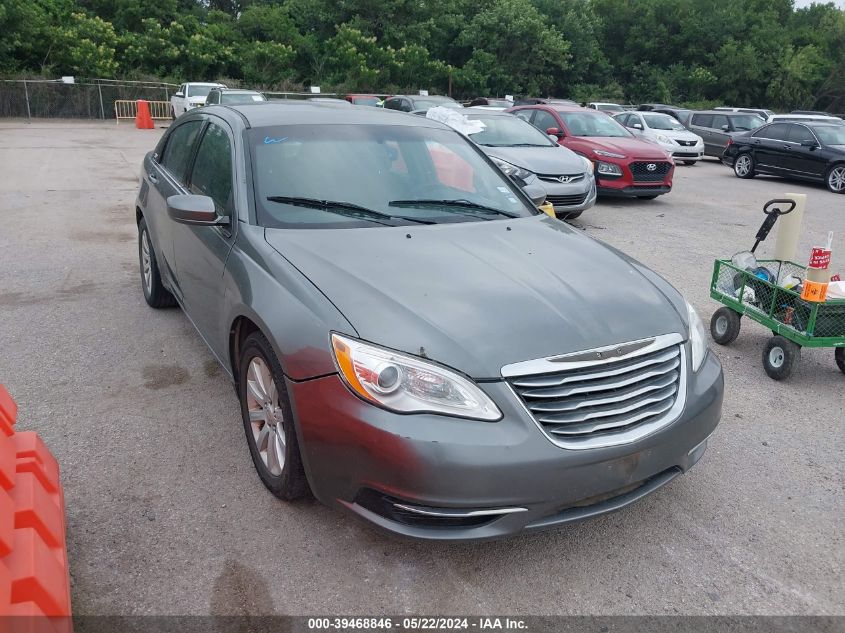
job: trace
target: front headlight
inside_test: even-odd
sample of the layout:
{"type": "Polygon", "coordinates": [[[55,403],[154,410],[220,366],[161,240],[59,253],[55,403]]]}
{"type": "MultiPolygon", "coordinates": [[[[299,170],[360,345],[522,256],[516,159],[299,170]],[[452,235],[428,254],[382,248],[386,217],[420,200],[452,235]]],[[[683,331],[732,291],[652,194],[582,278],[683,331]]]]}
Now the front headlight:
{"type": "Polygon", "coordinates": [[[332,333],[331,341],[336,363],[341,375],[349,388],[362,398],[374,404],[399,413],[434,413],[490,421],[499,420],[502,415],[495,403],[471,380],[439,365],[402,353],[368,344],[352,338],[332,333]]]}
{"type": "Polygon", "coordinates": [[[622,159],[626,158],[626,156],[621,154],[616,153],[598,149],[594,149],[593,152],[598,155],[601,156],[613,158],[622,159]]]}
{"type": "Polygon", "coordinates": [[[496,157],[491,157],[491,160],[509,177],[525,180],[532,176],[533,172],[527,170],[496,157]]]}
{"type": "Polygon", "coordinates": [[[703,362],[708,350],[707,334],[703,324],[696,312],[689,302],[686,302],[688,312],[690,336],[692,355],[692,367],[693,371],[697,371],[703,362]]]}
{"type": "Polygon", "coordinates": [[[594,170],[594,165],[592,161],[583,156],[580,156],[585,165],[586,174],[590,178],[594,178],[595,175],[594,170]]]}
{"type": "Polygon", "coordinates": [[[665,144],[673,145],[673,141],[667,136],[661,134],[657,134],[655,137],[658,142],[665,144]]]}
{"type": "Polygon", "coordinates": [[[621,168],[617,165],[611,163],[601,162],[597,162],[597,172],[601,175],[621,176],[622,172],[621,168]]]}

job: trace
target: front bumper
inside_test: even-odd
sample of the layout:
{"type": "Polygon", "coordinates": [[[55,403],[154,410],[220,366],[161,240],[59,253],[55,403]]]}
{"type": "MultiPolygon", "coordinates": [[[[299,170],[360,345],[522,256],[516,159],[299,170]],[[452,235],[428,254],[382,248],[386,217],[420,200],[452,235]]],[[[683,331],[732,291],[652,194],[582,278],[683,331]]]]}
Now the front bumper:
{"type": "Polygon", "coordinates": [[[564,524],[616,510],[646,495],[692,467],[701,456],[722,412],[723,382],[721,367],[712,353],[696,374],[690,372],[685,407],[677,419],[658,431],[629,444],[582,450],[563,449],[549,440],[503,381],[481,384],[501,409],[504,417],[498,422],[482,422],[435,415],[400,415],[369,405],[353,395],[335,375],[287,385],[293,401],[304,466],[314,495],[325,504],[346,509],[392,533],[417,538],[437,540],[487,539],[564,524]],[[508,513],[476,516],[471,520],[407,520],[408,514],[396,505],[458,516],[506,508],[508,513]]]}
{"type": "Polygon", "coordinates": [[[600,184],[597,191],[600,195],[612,197],[622,197],[633,198],[641,196],[647,196],[662,195],[671,192],[671,186],[667,185],[648,186],[636,185],[631,185],[619,188],[613,187],[605,187],[600,184]]]}

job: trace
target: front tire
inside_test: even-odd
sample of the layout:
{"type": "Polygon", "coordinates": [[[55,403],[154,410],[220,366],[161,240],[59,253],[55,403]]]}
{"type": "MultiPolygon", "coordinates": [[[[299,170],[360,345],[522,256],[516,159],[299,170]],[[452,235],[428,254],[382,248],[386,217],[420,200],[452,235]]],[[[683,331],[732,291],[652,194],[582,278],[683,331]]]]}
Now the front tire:
{"type": "Polygon", "coordinates": [[[834,193],[845,193],[845,164],[839,164],[833,166],[829,171],[826,178],[826,184],[829,190],[834,193]]]}
{"type": "Polygon", "coordinates": [[[242,347],[238,368],[239,378],[239,396],[244,427],[252,460],[262,482],[277,497],[289,502],[305,495],[309,488],[302,464],[293,418],[292,410],[281,366],[269,342],[261,332],[254,332],[247,337],[242,347]]]}
{"type": "Polygon", "coordinates": [[[176,302],[173,296],[163,285],[160,274],[156,255],[152,243],[146,222],[143,217],[138,225],[139,237],[139,260],[143,295],[148,305],[157,309],[175,306],[176,302]]]}
{"type": "Polygon", "coordinates": [[[741,323],[740,315],[736,312],[726,307],[721,307],[712,315],[710,325],[711,336],[716,343],[722,345],[728,345],[734,341],[740,333],[741,323]]]}
{"type": "Polygon", "coordinates": [[[753,157],[748,153],[742,153],[735,159],[733,168],[736,176],[742,179],[749,179],[755,177],[755,162],[753,157]]]}
{"type": "Polygon", "coordinates": [[[789,378],[800,360],[801,347],[793,342],[779,335],[770,338],[763,350],[763,363],[764,369],[769,377],[775,380],[784,380],[789,378]]]}

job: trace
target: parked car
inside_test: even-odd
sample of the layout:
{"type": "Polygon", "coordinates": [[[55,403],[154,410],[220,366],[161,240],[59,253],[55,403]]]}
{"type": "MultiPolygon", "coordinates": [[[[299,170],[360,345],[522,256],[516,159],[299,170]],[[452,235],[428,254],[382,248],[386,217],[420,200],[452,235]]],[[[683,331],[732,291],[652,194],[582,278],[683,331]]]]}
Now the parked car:
{"type": "Polygon", "coordinates": [[[704,145],[701,137],[691,132],[675,118],[669,115],[655,111],[629,112],[616,115],[614,119],[629,129],[633,130],[635,134],[656,143],[676,160],[681,160],[688,165],[693,165],[704,156],[704,145]]]}
{"type": "Polygon", "coordinates": [[[645,103],[637,106],[636,111],[651,111],[657,109],[663,109],[674,108],[674,106],[658,103],[645,103]]]}
{"type": "Polygon", "coordinates": [[[390,532],[438,540],[489,538],[559,525],[616,510],[647,495],[692,467],[701,457],[721,414],[724,378],[699,317],[678,292],[642,264],[539,211],[475,144],[441,123],[370,108],[339,109],[312,103],[285,105],[271,103],[202,108],[176,120],[144,160],[136,206],[142,292],[150,307],[180,305],[236,387],[249,452],[263,484],[276,496],[290,501],[310,491],[323,503],[350,511],[390,532]],[[470,189],[455,188],[435,167],[438,152],[464,162],[471,175],[470,189]]]}
{"type": "Polygon", "coordinates": [[[693,113],[687,126],[690,131],[698,135],[703,139],[706,156],[721,158],[730,138],[738,134],[755,129],[766,122],[760,117],[754,114],[710,110],[712,111],[697,111],[693,113]]]}
{"type": "Polygon", "coordinates": [[[727,107],[723,106],[714,108],[715,111],[726,111],[750,114],[755,114],[764,120],[768,122],[774,114],[774,112],[768,109],[752,108],[745,108],[727,107]]]}
{"type": "Polygon", "coordinates": [[[171,113],[174,118],[180,116],[190,109],[203,106],[210,91],[215,88],[226,88],[224,84],[215,83],[189,82],[182,84],[174,95],[171,96],[171,113]]]}
{"type": "Polygon", "coordinates": [[[599,195],[632,197],[651,199],[671,191],[674,163],[668,154],[656,144],[640,139],[612,118],[602,113],[577,106],[553,105],[512,107],[509,111],[550,135],[555,136],[560,144],[593,161],[596,166],[597,190],[599,195]]]}
{"type": "Polygon", "coordinates": [[[266,96],[257,91],[249,90],[222,88],[213,88],[208,94],[206,98],[205,105],[232,105],[246,103],[267,101],[266,96]]]}
{"type": "Polygon", "coordinates": [[[377,107],[381,107],[383,104],[383,99],[381,96],[373,94],[348,94],[343,98],[354,105],[359,105],[377,107]]]}
{"type": "Polygon", "coordinates": [[[585,107],[607,113],[608,114],[613,115],[617,113],[621,113],[626,111],[624,107],[618,104],[605,102],[589,102],[585,107]]]}
{"type": "Polygon", "coordinates": [[[666,114],[673,117],[687,128],[693,111],[685,108],[667,107],[658,107],[649,111],[664,114],[666,114]]]}
{"type": "Polygon", "coordinates": [[[546,193],[546,201],[552,204],[557,217],[574,219],[596,203],[596,186],[592,162],[557,143],[525,121],[507,113],[480,110],[472,108],[460,113],[468,119],[482,122],[485,126],[483,131],[468,134],[469,138],[477,144],[505,174],[514,179],[523,187],[541,184],[546,193]]]}
{"type": "Polygon", "coordinates": [[[384,103],[384,108],[406,112],[424,112],[433,107],[438,106],[456,108],[462,108],[462,105],[449,97],[436,95],[423,96],[415,95],[396,95],[386,99],[384,103]]]}
{"type": "Polygon", "coordinates": [[[732,167],[738,178],[752,178],[759,173],[822,182],[834,193],[845,193],[845,125],[810,122],[804,123],[776,122],[759,127],[753,131],[733,137],[724,151],[723,162],[732,167]]]}
{"type": "Polygon", "coordinates": [[[576,102],[568,99],[552,98],[523,97],[515,99],[513,106],[526,105],[538,105],[542,104],[549,105],[566,105],[579,106],[576,102]]]}

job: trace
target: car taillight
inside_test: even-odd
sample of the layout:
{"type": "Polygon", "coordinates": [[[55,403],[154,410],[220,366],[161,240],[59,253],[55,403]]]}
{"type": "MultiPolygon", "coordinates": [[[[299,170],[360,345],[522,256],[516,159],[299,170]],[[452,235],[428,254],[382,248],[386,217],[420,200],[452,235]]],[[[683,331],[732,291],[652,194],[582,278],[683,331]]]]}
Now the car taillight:
{"type": "Polygon", "coordinates": [[[726,148],[731,145],[732,145],[733,141],[731,137],[728,137],[727,141],[726,148]]]}

